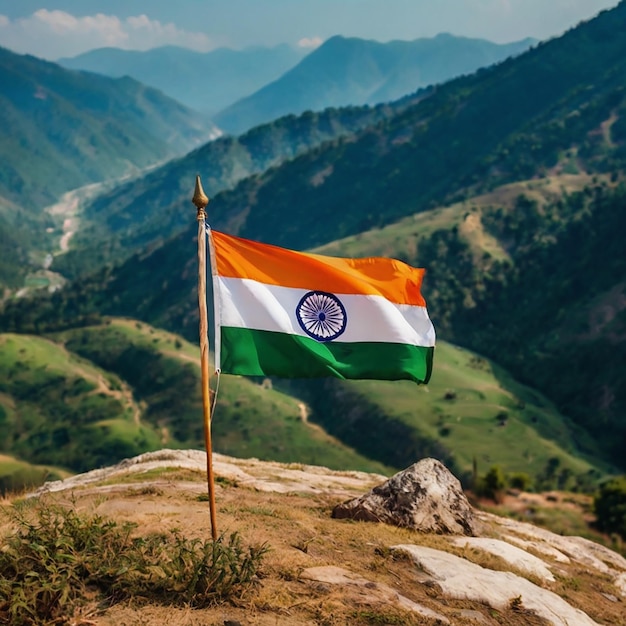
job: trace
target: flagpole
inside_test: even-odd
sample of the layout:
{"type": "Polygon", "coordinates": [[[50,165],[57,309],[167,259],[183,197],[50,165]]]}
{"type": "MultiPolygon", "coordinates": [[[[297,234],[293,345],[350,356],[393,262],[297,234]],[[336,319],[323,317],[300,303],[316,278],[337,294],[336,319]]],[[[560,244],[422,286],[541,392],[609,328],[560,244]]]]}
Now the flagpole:
{"type": "Polygon", "coordinates": [[[216,508],[214,490],[214,479],[212,457],[211,426],[212,411],[211,392],[209,385],[209,352],[208,317],[206,295],[207,257],[206,208],[210,199],[204,194],[199,174],[196,178],[194,194],[192,200],[197,209],[198,233],[197,239],[198,245],[198,295],[199,317],[199,332],[201,363],[201,376],[205,442],[207,471],[207,479],[212,537],[214,541],[217,540],[216,508]]]}

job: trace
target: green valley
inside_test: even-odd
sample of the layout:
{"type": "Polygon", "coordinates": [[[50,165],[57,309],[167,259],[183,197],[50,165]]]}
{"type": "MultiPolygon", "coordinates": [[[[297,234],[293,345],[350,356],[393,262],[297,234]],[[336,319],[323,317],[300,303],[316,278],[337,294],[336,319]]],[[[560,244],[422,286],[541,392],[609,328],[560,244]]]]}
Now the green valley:
{"type": "MultiPolygon", "coordinates": [[[[320,381],[312,385],[273,386],[270,381],[253,381],[228,375],[221,378],[212,430],[215,450],[230,455],[389,473],[411,463],[415,457],[431,454],[443,458],[470,484],[474,461],[482,474],[494,464],[511,474],[526,474],[534,485],[587,488],[610,468],[597,456],[580,457],[577,438],[582,435],[541,395],[514,382],[507,373],[481,357],[442,342],[437,350],[437,368],[428,388],[402,383],[320,381]],[[381,430],[396,436],[380,437],[381,430]]],[[[72,329],[42,337],[8,334],[0,335],[2,348],[0,405],[4,452],[16,455],[21,465],[15,467],[25,479],[35,480],[34,469],[25,475],[24,463],[61,467],[73,471],[83,471],[161,447],[202,447],[204,442],[197,348],[181,338],[138,321],[112,318],[95,325],[72,329]]]]}
{"type": "MultiPolygon", "coordinates": [[[[6,298],[0,314],[2,374],[0,393],[7,454],[30,463],[80,470],[156,447],[202,446],[197,351],[198,321],[195,211],[190,202],[195,174],[200,173],[212,200],[207,211],[213,228],[268,243],[340,256],[388,255],[427,269],[423,290],[438,336],[433,379],[425,389],[402,383],[325,381],[260,381],[223,377],[214,425],[215,449],[229,454],[382,471],[403,467],[424,456],[440,457],[469,485],[495,465],[511,476],[525,475],[535,488],[591,489],[607,474],[623,471],[626,436],[626,258],[624,246],[626,191],[626,1],[615,8],[513,59],[381,107],[340,109],[283,118],[237,138],[222,138],[104,193],[84,206],[68,251],[55,256],[51,269],[73,280],[57,292],[6,298]]],[[[27,251],[13,247],[14,259],[27,251]]]]}

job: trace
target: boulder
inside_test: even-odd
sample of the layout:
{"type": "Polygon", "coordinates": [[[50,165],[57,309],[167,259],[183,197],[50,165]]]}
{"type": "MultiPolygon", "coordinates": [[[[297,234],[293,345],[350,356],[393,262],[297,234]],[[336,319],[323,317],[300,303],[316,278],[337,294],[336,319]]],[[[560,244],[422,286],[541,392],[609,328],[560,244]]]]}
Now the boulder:
{"type": "Polygon", "coordinates": [[[440,462],[431,458],[427,458],[396,474],[385,482],[375,487],[366,494],[338,505],[333,509],[332,518],[381,522],[431,533],[476,536],[479,530],[479,523],[461,487],[459,480],[440,462]]]}

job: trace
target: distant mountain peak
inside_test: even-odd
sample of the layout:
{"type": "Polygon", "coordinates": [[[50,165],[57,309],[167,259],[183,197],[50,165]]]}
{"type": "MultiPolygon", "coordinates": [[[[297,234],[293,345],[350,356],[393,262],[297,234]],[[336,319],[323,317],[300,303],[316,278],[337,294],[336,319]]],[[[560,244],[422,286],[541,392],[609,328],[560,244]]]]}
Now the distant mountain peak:
{"type": "Polygon", "coordinates": [[[484,40],[461,37],[441,32],[437,37],[385,43],[337,34],[331,37],[280,78],[223,110],[214,117],[217,124],[227,132],[237,134],[257,125],[288,114],[298,114],[308,110],[320,110],[329,107],[370,104],[393,101],[433,84],[439,84],[457,76],[471,73],[482,67],[501,61],[530,47],[530,43],[497,44],[484,40]]]}

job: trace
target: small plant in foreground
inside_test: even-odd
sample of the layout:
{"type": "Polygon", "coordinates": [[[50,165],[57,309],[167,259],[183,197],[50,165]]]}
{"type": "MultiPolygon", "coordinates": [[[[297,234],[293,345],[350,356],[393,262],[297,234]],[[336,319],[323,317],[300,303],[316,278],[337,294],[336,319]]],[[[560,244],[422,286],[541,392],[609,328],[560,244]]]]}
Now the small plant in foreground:
{"type": "Polygon", "coordinates": [[[167,604],[187,605],[198,609],[218,601],[242,595],[253,581],[268,546],[244,547],[237,533],[211,541],[185,538],[178,532],[141,537],[131,536],[137,525],[127,523],[121,524],[96,516],[81,516],[73,510],[54,505],[40,504],[30,516],[28,510],[18,508],[10,513],[16,531],[4,540],[4,548],[0,553],[0,622],[24,626],[64,623],[84,605],[95,598],[109,604],[131,598],[167,604]]]}

